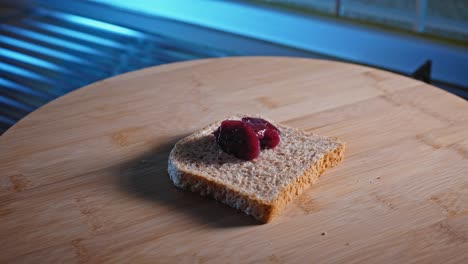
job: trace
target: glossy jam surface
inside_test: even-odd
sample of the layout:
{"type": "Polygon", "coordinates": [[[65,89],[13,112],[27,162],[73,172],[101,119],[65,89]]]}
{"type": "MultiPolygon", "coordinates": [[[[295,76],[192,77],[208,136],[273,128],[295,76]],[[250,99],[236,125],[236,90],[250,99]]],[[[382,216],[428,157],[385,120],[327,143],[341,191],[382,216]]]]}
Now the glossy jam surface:
{"type": "Polygon", "coordinates": [[[260,155],[260,149],[271,149],[276,147],[280,141],[280,131],[274,125],[263,119],[257,118],[245,117],[240,120],[227,120],[223,121],[216,131],[213,132],[214,135],[218,144],[223,151],[244,160],[252,160],[256,158],[260,155]]]}
{"type": "Polygon", "coordinates": [[[280,140],[280,135],[278,131],[271,129],[264,131],[264,135],[262,139],[260,140],[260,144],[262,149],[272,149],[276,147],[279,144],[280,140]]]}
{"type": "Polygon", "coordinates": [[[260,153],[260,143],[258,138],[252,127],[246,123],[241,121],[235,120],[226,120],[221,123],[221,125],[215,133],[216,140],[221,149],[225,152],[233,155],[241,159],[248,160],[252,160],[258,157],[260,153]]]}
{"type": "Polygon", "coordinates": [[[261,149],[270,149],[274,148],[279,144],[280,138],[280,133],[279,129],[267,121],[261,118],[243,117],[242,121],[247,123],[252,126],[260,141],[261,149]]]}

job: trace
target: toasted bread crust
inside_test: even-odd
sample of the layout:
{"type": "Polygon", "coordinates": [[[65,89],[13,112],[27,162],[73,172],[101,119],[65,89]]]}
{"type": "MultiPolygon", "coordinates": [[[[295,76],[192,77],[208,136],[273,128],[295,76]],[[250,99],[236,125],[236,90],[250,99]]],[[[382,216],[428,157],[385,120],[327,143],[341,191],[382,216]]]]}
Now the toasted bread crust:
{"type": "Polygon", "coordinates": [[[310,168],[305,171],[303,175],[297,178],[292,182],[285,188],[283,190],[273,204],[273,210],[269,215],[263,216],[261,220],[257,218],[257,220],[264,222],[269,222],[273,218],[281,213],[281,212],[286,206],[290,202],[317,181],[320,175],[327,169],[335,166],[344,159],[344,151],[345,145],[340,141],[337,147],[326,153],[316,162],[312,164],[310,168]]]}
{"type": "MultiPolygon", "coordinates": [[[[327,152],[307,169],[304,174],[298,177],[285,188],[274,201],[270,203],[266,203],[252,196],[247,195],[240,190],[233,189],[221,183],[216,182],[204,176],[188,172],[183,170],[181,165],[174,159],[173,155],[176,145],[170,155],[168,163],[168,173],[175,186],[187,190],[197,193],[201,195],[211,197],[223,203],[242,211],[247,214],[252,216],[260,222],[265,223],[270,221],[281,212],[288,203],[303,192],[307,188],[316,181],[322,172],[326,169],[334,166],[343,160],[344,144],[338,141],[337,147],[327,152]]],[[[186,140],[187,138],[181,140],[186,140]]]]}
{"type": "Polygon", "coordinates": [[[218,183],[203,176],[179,170],[175,164],[169,161],[169,174],[176,187],[197,193],[203,196],[207,196],[241,211],[252,216],[259,221],[264,223],[268,222],[270,216],[272,216],[275,204],[267,204],[253,197],[247,195],[238,190],[232,189],[222,184],[218,183]]]}

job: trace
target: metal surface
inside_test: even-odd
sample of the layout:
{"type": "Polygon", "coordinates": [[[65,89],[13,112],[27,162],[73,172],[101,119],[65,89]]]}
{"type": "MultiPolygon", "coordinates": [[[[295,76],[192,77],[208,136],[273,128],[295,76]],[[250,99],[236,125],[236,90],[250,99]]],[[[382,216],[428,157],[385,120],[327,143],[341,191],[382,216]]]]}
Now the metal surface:
{"type": "Polygon", "coordinates": [[[211,47],[197,45],[155,34],[151,34],[83,17],[48,9],[40,8],[31,9],[16,7],[8,7],[13,16],[3,16],[3,22],[0,26],[0,134],[9,127],[30,112],[53,99],[75,89],[104,78],[145,67],[186,60],[210,57],[220,57],[236,54],[211,47]]]}
{"type": "Polygon", "coordinates": [[[18,0],[13,6],[11,2],[0,0],[0,134],[26,115],[51,100],[73,90],[99,80],[123,73],[147,67],[168,63],[202,58],[247,55],[276,55],[321,58],[330,58],[324,56],[258,40],[155,17],[151,17],[84,1],[68,1],[18,0]]]}
{"type": "Polygon", "coordinates": [[[0,0],[0,134],[30,112],[53,99],[80,87],[105,78],[130,71],[166,63],[202,58],[247,55],[295,56],[341,60],[373,66],[409,75],[426,60],[430,59],[434,62],[432,83],[461,96],[468,97],[466,86],[466,69],[468,54],[466,50],[428,43],[416,39],[387,35],[383,33],[324,20],[309,18],[233,2],[211,1],[199,8],[190,1],[181,8],[175,1],[167,1],[158,9],[160,2],[152,2],[154,11],[148,5],[146,13],[89,1],[71,0],[67,1],[51,0],[19,0],[14,3],[0,0]],[[261,17],[265,23],[251,23],[245,17],[261,17]],[[300,35],[296,32],[309,32],[300,35]]]}
{"type": "Polygon", "coordinates": [[[183,38],[190,42],[209,42],[237,52],[243,55],[273,55],[306,56],[312,53],[317,56],[366,65],[409,75],[427,60],[433,61],[432,76],[433,84],[443,87],[451,86],[451,91],[463,97],[468,97],[468,76],[466,72],[468,65],[468,47],[456,46],[438,41],[433,41],[416,36],[384,30],[380,28],[363,26],[331,18],[300,14],[279,9],[255,5],[239,1],[203,1],[203,6],[196,1],[172,0],[151,1],[93,0],[100,3],[69,0],[64,6],[60,0],[36,0],[40,2],[46,2],[47,6],[57,6],[68,11],[86,10],[86,16],[97,17],[103,13],[107,13],[106,20],[113,23],[123,23],[149,31],[153,30],[149,18],[160,26],[156,29],[167,35],[183,38]],[[127,12],[125,20],[120,19],[123,11],[127,12]],[[247,39],[255,40],[254,43],[248,43],[247,39]],[[303,54],[298,54],[298,49],[303,54]]]}

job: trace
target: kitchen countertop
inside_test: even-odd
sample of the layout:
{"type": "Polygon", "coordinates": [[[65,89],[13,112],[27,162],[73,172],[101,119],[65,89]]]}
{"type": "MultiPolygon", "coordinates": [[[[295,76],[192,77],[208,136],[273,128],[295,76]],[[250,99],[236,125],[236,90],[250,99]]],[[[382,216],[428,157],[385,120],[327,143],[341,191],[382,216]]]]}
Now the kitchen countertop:
{"type": "Polygon", "coordinates": [[[165,65],[137,71],[100,81],[59,98],[28,115],[0,137],[0,228],[1,262],[64,262],[69,263],[100,262],[188,262],[193,263],[252,262],[395,263],[431,262],[460,263],[468,259],[468,138],[468,103],[462,99],[424,83],[395,74],[362,66],[328,61],[272,57],[239,57],[192,61],[165,65]],[[214,201],[173,187],[166,172],[168,152],[178,139],[214,121],[238,112],[262,114],[287,125],[342,139],[347,145],[344,162],[324,174],[315,185],[291,203],[279,218],[268,224],[259,225],[252,218],[214,201]]]}

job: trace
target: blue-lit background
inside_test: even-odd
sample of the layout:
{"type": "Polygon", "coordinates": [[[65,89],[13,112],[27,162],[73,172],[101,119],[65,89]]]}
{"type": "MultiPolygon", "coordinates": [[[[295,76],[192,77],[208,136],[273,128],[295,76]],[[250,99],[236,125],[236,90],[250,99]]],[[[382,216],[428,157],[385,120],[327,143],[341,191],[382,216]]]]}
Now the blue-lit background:
{"type": "Polygon", "coordinates": [[[467,50],[468,30],[465,1],[446,1],[443,10],[434,11],[438,1],[333,0],[327,1],[208,1],[175,0],[145,1],[102,0],[89,1],[81,0],[23,0],[15,2],[0,0],[0,133],[43,104],[70,91],[104,78],[146,67],[180,61],[211,57],[254,55],[296,56],[347,61],[377,67],[406,75],[410,75],[427,60],[432,60],[431,80],[433,84],[468,99],[468,54],[467,50]]]}

